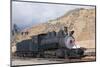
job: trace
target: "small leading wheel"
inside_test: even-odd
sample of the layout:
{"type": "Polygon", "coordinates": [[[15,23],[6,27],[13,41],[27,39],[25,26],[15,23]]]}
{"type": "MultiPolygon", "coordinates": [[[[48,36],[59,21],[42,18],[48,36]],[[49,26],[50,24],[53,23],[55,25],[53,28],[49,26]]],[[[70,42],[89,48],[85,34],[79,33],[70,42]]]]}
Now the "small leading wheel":
{"type": "Polygon", "coordinates": [[[63,49],[60,49],[56,50],[56,58],[65,58],[64,50],[63,49]]]}

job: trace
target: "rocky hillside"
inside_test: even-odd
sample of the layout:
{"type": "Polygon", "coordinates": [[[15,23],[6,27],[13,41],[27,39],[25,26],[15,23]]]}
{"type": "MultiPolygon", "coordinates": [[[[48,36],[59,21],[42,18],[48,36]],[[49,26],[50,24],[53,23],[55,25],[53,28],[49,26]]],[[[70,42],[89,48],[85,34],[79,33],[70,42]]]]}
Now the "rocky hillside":
{"type": "Polygon", "coordinates": [[[70,30],[74,30],[75,31],[74,38],[75,36],[76,40],[80,41],[81,40],[90,40],[95,38],[94,34],[95,36],[95,9],[85,9],[81,8],[79,9],[75,9],[68,12],[62,16],[56,19],[48,21],[48,22],[42,24],[36,25],[38,26],[33,26],[33,27],[27,30],[28,31],[30,32],[29,36],[36,35],[42,33],[43,33],[50,31],[54,31],[52,30],[56,31],[60,31],[58,30],[60,29],[64,26],[68,27],[69,32],[70,30]]]}

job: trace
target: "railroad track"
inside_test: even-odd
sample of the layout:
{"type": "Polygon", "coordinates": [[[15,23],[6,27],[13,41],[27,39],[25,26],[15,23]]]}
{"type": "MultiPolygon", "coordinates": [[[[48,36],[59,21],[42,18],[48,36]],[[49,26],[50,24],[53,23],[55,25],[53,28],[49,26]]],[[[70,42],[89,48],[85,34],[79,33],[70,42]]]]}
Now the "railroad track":
{"type": "Polygon", "coordinates": [[[87,48],[84,53],[84,55],[89,56],[96,56],[96,53],[95,48],[87,48]]]}

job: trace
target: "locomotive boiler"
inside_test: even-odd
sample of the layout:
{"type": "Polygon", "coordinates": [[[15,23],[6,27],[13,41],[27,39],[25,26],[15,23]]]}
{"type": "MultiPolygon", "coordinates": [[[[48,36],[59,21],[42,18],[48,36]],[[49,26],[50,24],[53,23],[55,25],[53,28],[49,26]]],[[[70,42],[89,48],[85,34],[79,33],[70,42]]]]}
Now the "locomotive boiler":
{"type": "Polygon", "coordinates": [[[69,33],[65,27],[65,30],[59,30],[59,32],[51,31],[53,32],[44,33],[34,36],[30,37],[33,39],[23,40],[23,41],[16,44],[16,49],[17,47],[16,51],[16,55],[20,57],[49,57],[64,58],[81,58],[84,54],[84,49],[75,44],[75,38],[73,36],[74,31],[70,31],[69,33]]]}

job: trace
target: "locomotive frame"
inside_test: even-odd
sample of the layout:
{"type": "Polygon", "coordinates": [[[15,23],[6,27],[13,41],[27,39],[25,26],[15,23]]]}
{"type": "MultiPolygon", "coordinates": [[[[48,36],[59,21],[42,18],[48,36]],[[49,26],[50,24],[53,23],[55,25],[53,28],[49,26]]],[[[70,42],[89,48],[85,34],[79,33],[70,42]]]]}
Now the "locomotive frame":
{"type": "MultiPolygon", "coordinates": [[[[38,1],[19,1],[19,2],[48,3],[48,4],[63,4],[63,5],[69,5],[67,3],[38,2],[38,1]]],[[[94,6],[96,11],[96,5],[85,5],[85,4],[70,4],[70,5],[84,5],[84,6],[94,6]]],[[[12,46],[10,46],[10,57],[11,57],[11,59],[12,59],[12,53],[11,53],[12,51],[11,51],[12,48],[11,48],[12,46]]],[[[95,40],[96,40],[96,20],[95,20],[95,40]]],[[[45,64],[32,64],[32,67],[33,65],[45,65],[45,64]]],[[[11,20],[12,20],[12,8],[11,8],[11,20]]],[[[57,64],[57,63],[49,63],[49,64],[57,64]]],[[[21,65],[21,66],[28,66],[28,65],[21,65]]],[[[11,1],[11,7],[12,7],[12,1],[11,1]]],[[[96,41],[95,41],[95,47],[96,47],[96,41]]],[[[12,66],[12,60],[11,60],[11,66],[12,66]]],[[[11,25],[12,25],[12,21],[11,21],[11,25]]],[[[96,12],[95,12],[95,15],[96,15],[96,12]]],[[[96,51],[96,48],[95,48],[95,51],[96,51]]],[[[71,62],[72,64],[73,62],[71,62]]],[[[74,62],[75,64],[76,62],[74,62]]],[[[18,66],[20,66],[19,64],[18,66]]],[[[16,1],[16,0],[15,0],[16,1]]],[[[96,18],[95,18],[96,19],[96,18]]],[[[11,29],[10,29],[11,30],[11,29]]],[[[84,48],[83,48],[84,49],[84,48]]],[[[95,60],[96,61],[96,60],[95,60]]]]}

